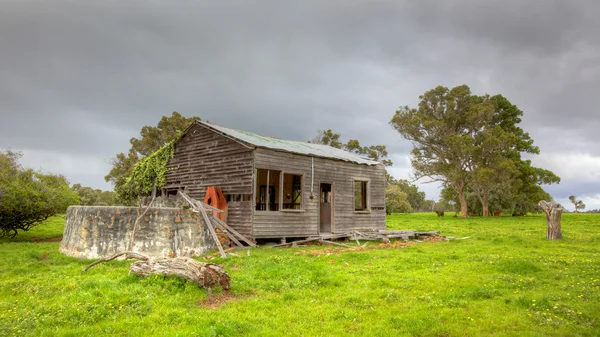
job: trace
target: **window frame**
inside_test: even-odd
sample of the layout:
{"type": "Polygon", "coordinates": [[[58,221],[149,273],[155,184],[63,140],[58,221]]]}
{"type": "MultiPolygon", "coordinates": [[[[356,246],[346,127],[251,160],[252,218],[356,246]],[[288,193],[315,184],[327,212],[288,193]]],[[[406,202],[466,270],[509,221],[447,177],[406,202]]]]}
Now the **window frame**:
{"type": "Polygon", "coordinates": [[[353,201],[352,205],[353,209],[353,213],[362,214],[366,214],[371,213],[370,196],[370,179],[360,178],[353,178],[352,181],[352,191],[353,201]],[[355,186],[357,182],[365,183],[365,191],[364,196],[365,194],[365,208],[363,209],[357,210],[356,207],[356,195],[355,186]]]}
{"type": "Polygon", "coordinates": [[[302,173],[293,172],[281,171],[282,173],[280,179],[281,179],[280,190],[280,205],[281,203],[280,212],[305,212],[305,200],[304,195],[305,197],[304,179],[305,175],[302,173]],[[300,190],[300,194],[301,200],[300,209],[287,209],[283,208],[283,197],[284,191],[283,187],[284,181],[284,177],[286,174],[296,176],[301,176],[300,190]]]}
{"type": "Polygon", "coordinates": [[[255,212],[279,212],[300,213],[305,212],[305,188],[304,183],[305,174],[298,172],[290,172],[279,169],[273,169],[257,167],[255,168],[254,187],[254,197],[253,201],[254,205],[253,208],[255,212]],[[300,209],[283,209],[283,193],[284,177],[286,174],[300,176],[301,178],[301,202],[300,209]],[[257,191],[261,185],[258,182],[258,170],[263,170],[267,171],[266,190],[265,198],[266,202],[266,206],[265,210],[256,210],[256,205],[257,191]],[[279,192],[275,199],[279,202],[278,210],[274,211],[269,209],[270,191],[269,186],[272,175],[271,176],[271,171],[275,171],[280,173],[278,182],[279,192]]]}

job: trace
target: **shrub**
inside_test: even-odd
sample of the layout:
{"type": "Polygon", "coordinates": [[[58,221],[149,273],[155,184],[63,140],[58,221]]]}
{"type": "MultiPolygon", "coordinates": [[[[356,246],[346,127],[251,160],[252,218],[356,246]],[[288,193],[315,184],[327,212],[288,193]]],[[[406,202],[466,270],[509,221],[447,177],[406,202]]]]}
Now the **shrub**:
{"type": "Polygon", "coordinates": [[[409,203],[407,194],[401,190],[401,187],[397,185],[391,185],[386,188],[386,211],[388,214],[397,213],[408,213],[413,212],[413,210],[410,203],[409,203]]]}
{"type": "Polygon", "coordinates": [[[8,150],[0,153],[0,237],[5,236],[15,237],[20,229],[25,232],[55,214],[64,212],[68,206],[78,202],[76,194],[70,190],[68,182],[64,176],[60,175],[46,174],[30,169],[24,168],[17,163],[22,154],[8,150]]]}

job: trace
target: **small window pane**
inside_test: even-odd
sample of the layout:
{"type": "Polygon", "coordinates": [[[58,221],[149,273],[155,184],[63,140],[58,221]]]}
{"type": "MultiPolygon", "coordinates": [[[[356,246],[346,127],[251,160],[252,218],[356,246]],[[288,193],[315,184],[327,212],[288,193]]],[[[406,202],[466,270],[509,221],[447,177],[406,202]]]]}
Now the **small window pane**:
{"type": "Polygon", "coordinates": [[[267,197],[266,190],[267,178],[267,174],[268,170],[262,169],[256,169],[256,189],[255,193],[256,201],[256,211],[266,211],[267,207],[267,197]]]}
{"type": "Polygon", "coordinates": [[[283,189],[283,209],[302,209],[302,175],[284,174],[283,189]]]}
{"type": "Polygon", "coordinates": [[[365,181],[355,181],[354,184],[354,193],[355,207],[355,211],[363,211],[367,209],[367,182],[365,181]]]}
{"type": "Polygon", "coordinates": [[[260,169],[256,169],[256,210],[262,210],[279,211],[279,194],[280,178],[281,172],[272,170],[260,169]]]}

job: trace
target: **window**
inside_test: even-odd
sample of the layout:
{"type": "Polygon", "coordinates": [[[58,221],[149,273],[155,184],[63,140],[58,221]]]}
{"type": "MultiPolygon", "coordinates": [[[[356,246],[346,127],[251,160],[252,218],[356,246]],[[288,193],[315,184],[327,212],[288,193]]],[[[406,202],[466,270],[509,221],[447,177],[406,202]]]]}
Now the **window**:
{"type": "Polygon", "coordinates": [[[302,175],[290,174],[285,173],[283,176],[283,190],[282,188],[283,196],[283,209],[302,209],[302,182],[303,178],[302,175]]]}
{"type": "Polygon", "coordinates": [[[366,181],[354,181],[354,195],[355,211],[366,211],[368,206],[367,197],[367,186],[368,182],[366,181]]]}
{"type": "Polygon", "coordinates": [[[260,211],[299,210],[303,209],[303,175],[287,173],[282,173],[281,171],[262,169],[256,170],[255,210],[260,211]]]}
{"type": "Polygon", "coordinates": [[[256,199],[256,210],[263,211],[267,210],[274,211],[279,211],[279,202],[280,182],[281,172],[272,170],[260,169],[256,169],[256,189],[255,193],[256,199]]]}

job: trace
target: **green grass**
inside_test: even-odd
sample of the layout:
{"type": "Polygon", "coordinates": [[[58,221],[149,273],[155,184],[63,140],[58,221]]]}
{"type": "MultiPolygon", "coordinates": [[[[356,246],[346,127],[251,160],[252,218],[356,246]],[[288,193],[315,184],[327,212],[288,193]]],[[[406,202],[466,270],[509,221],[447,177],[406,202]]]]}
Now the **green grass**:
{"type": "Polygon", "coordinates": [[[315,246],[295,249],[256,249],[248,256],[212,260],[224,265],[232,279],[232,291],[236,299],[212,310],[201,303],[209,296],[206,291],[179,279],[159,277],[141,279],[127,274],[130,261],[115,261],[97,266],[84,275],[80,270],[90,262],[67,257],[58,252],[59,243],[40,240],[60,237],[64,218],[56,217],[28,233],[20,234],[17,240],[0,239],[0,335],[81,336],[87,335],[256,336],[280,335],[465,336],[495,335],[506,336],[600,336],[600,215],[564,214],[563,219],[563,240],[551,242],[545,240],[545,219],[541,216],[486,218],[467,218],[437,217],[433,214],[390,215],[387,222],[390,229],[440,230],[444,235],[467,239],[433,243],[423,242],[407,248],[379,248],[372,242],[366,251],[322,254],[300,254],[299,250],[318,251],[328,248],[315,246]]]}

